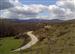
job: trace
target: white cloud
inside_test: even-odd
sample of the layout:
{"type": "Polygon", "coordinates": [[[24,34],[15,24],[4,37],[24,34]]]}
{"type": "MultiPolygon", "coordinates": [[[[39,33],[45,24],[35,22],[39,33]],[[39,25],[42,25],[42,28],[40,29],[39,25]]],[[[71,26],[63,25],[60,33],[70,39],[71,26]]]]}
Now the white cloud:
{"type": "Polygon", "coordinates": [[[34,17],[35,18],[39,13],[43,12],[46,8],[46,6],[40,4],[36,5],[36,4],[29,5],[25,5],[21,4],[18,0],[12,1],[14,0],[10,0],[10,2],[14,5],[16,5],[12,8],[10,8],[5,10],[1,10],[0,12],[2,13],[1,16],[1,17],[8,18],[30,18],[34,17]]]}
{"type": "Polygon", "coordinates": [[[75,4],[74,0],[59,0],[61,1],[57,1],[55,5],[50,5],[49,7],[50,15],[52,15],[52,19],[61,19],[66,20],[75,19],[75,14],[74,16],[75,12],[75,4]]]}
{"type": "Polygon", "coordinates": [[[26,18],[30,19],[28,18],[33,18],[46,19],[63,19],[64,20],[75,19],[75,4],[74,0],[60,0],[55,3],[57,4],[47,6],[40,4],[39,4],[25,5],[20,3],[19,0],[9,0],[9,3],[13,4],[15,6],[8,9],[3,10],[5,9],[1,10],[0,11],[1,12],[0,15],[1,17],[8,18],[23,18],[28,19],[26,18]],[[42,15],[42,17],[37,14],[39,14],[44,12],[45,11],[49,11],[49,16],[45,16],[44,18],[42,15]],[[46,17],[47,18],[45,18],[45,17],[46,17]]]}
{"type": "Polygon", "coordinates": [[[45,10],[45,6],[41,5],[26,5],[22,6],[16,6],[13,8],[8,9],[1,11],[2,13],[1,17],[2,16],[6,18],[21,18],[24,17],[22,18],[27,17],[25,18],[30,17],[36,17],[37,15],[45,10]]]}

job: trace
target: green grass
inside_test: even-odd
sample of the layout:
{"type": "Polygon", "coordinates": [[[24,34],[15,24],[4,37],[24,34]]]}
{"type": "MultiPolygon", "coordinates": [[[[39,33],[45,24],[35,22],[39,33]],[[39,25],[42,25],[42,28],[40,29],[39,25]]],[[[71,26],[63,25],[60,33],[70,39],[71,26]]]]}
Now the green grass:
{"type": "Polygon", "coordinates": [[[16,53],[12,53],[11,50],[14,49],[18,48],[22,43],[22,40],[20,39],[15,39],[12,37],[5,37],[7,38],[2,38],[0,41],[1,46],[0,47],[0,54],[14,54],[16,53]]]}

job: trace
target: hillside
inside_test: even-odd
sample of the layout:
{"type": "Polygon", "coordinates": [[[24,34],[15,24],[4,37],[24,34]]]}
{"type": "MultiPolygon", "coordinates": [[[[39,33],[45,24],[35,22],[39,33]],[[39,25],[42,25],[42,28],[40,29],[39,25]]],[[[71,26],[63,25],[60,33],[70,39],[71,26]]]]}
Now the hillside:
{"type": "MultiPolygon", "coordinates": [[[[0,19],[0,35],[1,37],[6,36],[10,36],[8,35],[12,36],[16,35],[16,34],[25,32],[26,31],[35,30],[43,28],[45,25],[50,24],[50,25],[53,24],[60,24],[65,23],[64,21],[55,19],[53,20],[40,20],[34,19],[36,20],[31,19],[29,20],[25,20],[11,19],[0,19]],[[36,21],[38,22],[35,22],[36,21]]],[[[67,21],[66,20],[66,24],[75,23],[74,21],[75,21],[75,20],[71,20],[72,21],[67,21]]]]}
{"type": "MultiPolygon", "coordinates": [[[[41,40],[39,41],[41,44],[40,44],[42,46],[45,45],[44,49],[46,49],[46,50],[44,50],[44,52],[48,52],[49,51],[49,54],[69,54],[70,53],[70,54],[75,54],[75,21],[68,21],[60,24],[52,24],[52,25],[48,25],[41,29],[39,29],[39,30],[34,32],[34,33],[41,40]],[[48,50],[48,51],[45,51],[48,50]],[[47,45],[47,46],[46,45],[47,45]],[[45,47],[46,47],[46,48],[45,47]],[[48,48],[47,47],[48,47],[48,48]]],[[[43,53],[46,54],[46,53],[43,53]]],[[[43,49],[43,48],[42,48],[43,49]]]]}
{"type": "Polygon", "coordinates": [[[0,40],[0,53],[2,54],[6,54],[4,53],[9,54],[21,54],[18,52],[10,53],[9,51],[13,49],[15,49],[15,47],[17,48],[24,45],[29,41],[30,41],[29,37],[26,36],[28,35],[20,35],[24,37],[21,38],[20,36],[20,39],[14,39],[14,36],[16,36],[17,38],[18,34],[22,33],[21,34],[23,34],[25,32],[29,31],[33,31],[33,33],[39,40],[39,42],[30,48],[23,51],[21,52],[27,54],[32,54],[30,53],[35,54],[37,54],[37,52],[40,54],[70,54],[68,53],[73,54],[75,54],[75,20],[64,21],[56,20],[58,19],[54,20],[39,22],[35,22],[35,19],[33,22],[30,20],[27,21],[27,22],[23,20],[24,21],[15,19],[12,20],[8,19],[0,19],[0,38],[2,37],[6,37],[0,40]],[[15,44],[10,45],[12,44],[9,43],[13,42],[13,44],[15,40],[15,44]],[[5,47],[7,46],[8,48],[5,47]],[[2,43],[2,47],[1,45],[2,43]]]}
{"type": "Polygon", "coordinates": [[[45,25],[47,24],[56,23],[56,22],[59,23],[63,22],[63,21],[55,19],[56,20],[45,20],[39,19],[41,20],[37,19],[32,19],[26,20],[12,19],[0,19],[0,35],[1,37],[6,36],[15,36],[17,34],[21,33],[32,30],[36,30],[41,28],[45,25]]]}
{"type": "Polygon", "coordinates": [[[43,27],[44,24],[42,23],[37,22],[39,23],[37,23],[31,22],[33,23],[27,22],[23,21],[25,22],[23,22],[19,20],[14,19],[16,20],[14,20],[10,19],[12,20],[8,19],[0,19],[0,35],[1,37],[6,36],[13,36],[17,34],[21,33],[32,30],[35,30],[43,27]],[[42,25],[41,26],[41,24],[42,24],[42,25]]]}

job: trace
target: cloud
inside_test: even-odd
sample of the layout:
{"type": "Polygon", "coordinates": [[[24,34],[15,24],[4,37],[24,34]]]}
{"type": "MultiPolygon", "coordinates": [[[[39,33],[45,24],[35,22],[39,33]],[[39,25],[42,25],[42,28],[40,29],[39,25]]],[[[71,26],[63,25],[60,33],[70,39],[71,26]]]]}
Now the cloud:
{"type": "Polygon", "coordinates": [[[38,16],[37,15],[45,10],[45,6],[41,5],[42,4],[37,5],[33,4],[34,5],[25,5],[21,6],[20,4],[20,6],[16,6],[13,8],[8,9],[1,11],[2,13],[1,17],[2,16],[4,16],[6,18],[26,18],[24,17],[28,18],[31,17],[29,18],[34,17],[38,16]]]}
{"type": "MultiPolygon", "coordinates": [[[[62,0],[59,0],[55,3],[57,4],[46,6],[41,4],[37,4],[25,5],[19,2],[19,0],[9,0],[9,4],[10,3],[14,5],[14,7],[11,6],[11,8],[0,10],[0,16],[6,18],[15,18],[24,19],[22,18],[27,19],[34,18],[45,19],[59,19],[66,20],[75,19],[75,2],[72,0],[64,0],[66,1],[62,0]],[[40,13],[45,13],[43,12],[47,13],[46,11],[50,12],[49,13],[50,14],[44,17],[39,16],[40,13]],[[45,17],[46,17],[47,18],[45,18],[45,17]]],[[[8,2],[8,1],[7,0],[7,2],[8,2]]]]}
{"type": "Polygon", "coordinates": [[[75,14],[74,16],[75,12],[75,4],[74,0],[69,0],[63,1],[65,0],[59,0],[61,1],[57,1],[55,5],[50,5],[48,9],[49,9],[50,15],[53,15],[51,16],[52,18],[53,19],[59,19],[66,20],[75,19],[75,14]]]}
{"type": "Polygon", "coordinates": [[[45,6],[41,5],[37,5],[33,4],[35,5],[29,5],[17,6],[9,10],[12,12],[19,14],[23,14],[27,16],[30,16],[35,15],[43,11],[44,9],[45,11],[45,6]]]}
{"type": "Polygon", "coordinates": [[[18,6],[23,5],[18,1],[20,0],[0,0],[0,10],[5,10],[3,9],[11,8],[15,6],[18,6]]]}
{"type": "Polygon", "coordinates": [[[10,3],[9,0],[0,0],[0,10],[8,8],[13,7],[13,4],[10,3]]]}

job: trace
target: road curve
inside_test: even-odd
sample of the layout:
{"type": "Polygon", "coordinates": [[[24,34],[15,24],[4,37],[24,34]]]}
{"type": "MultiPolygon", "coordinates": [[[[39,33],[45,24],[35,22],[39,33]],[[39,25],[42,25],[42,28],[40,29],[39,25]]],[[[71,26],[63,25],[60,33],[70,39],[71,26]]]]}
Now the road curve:
{"type": "Polygon", "coordinates": [[[28,33],[27,31],[27,35],[31,38],[31,41],[25,45],[17,49],[13,50],[14,51],[18,51],[23,50],[29,48],[33,45],[37,43],[38,42],[38,38],[33,34],[31,33],[34,31],[29,31],[28,33]]]}

